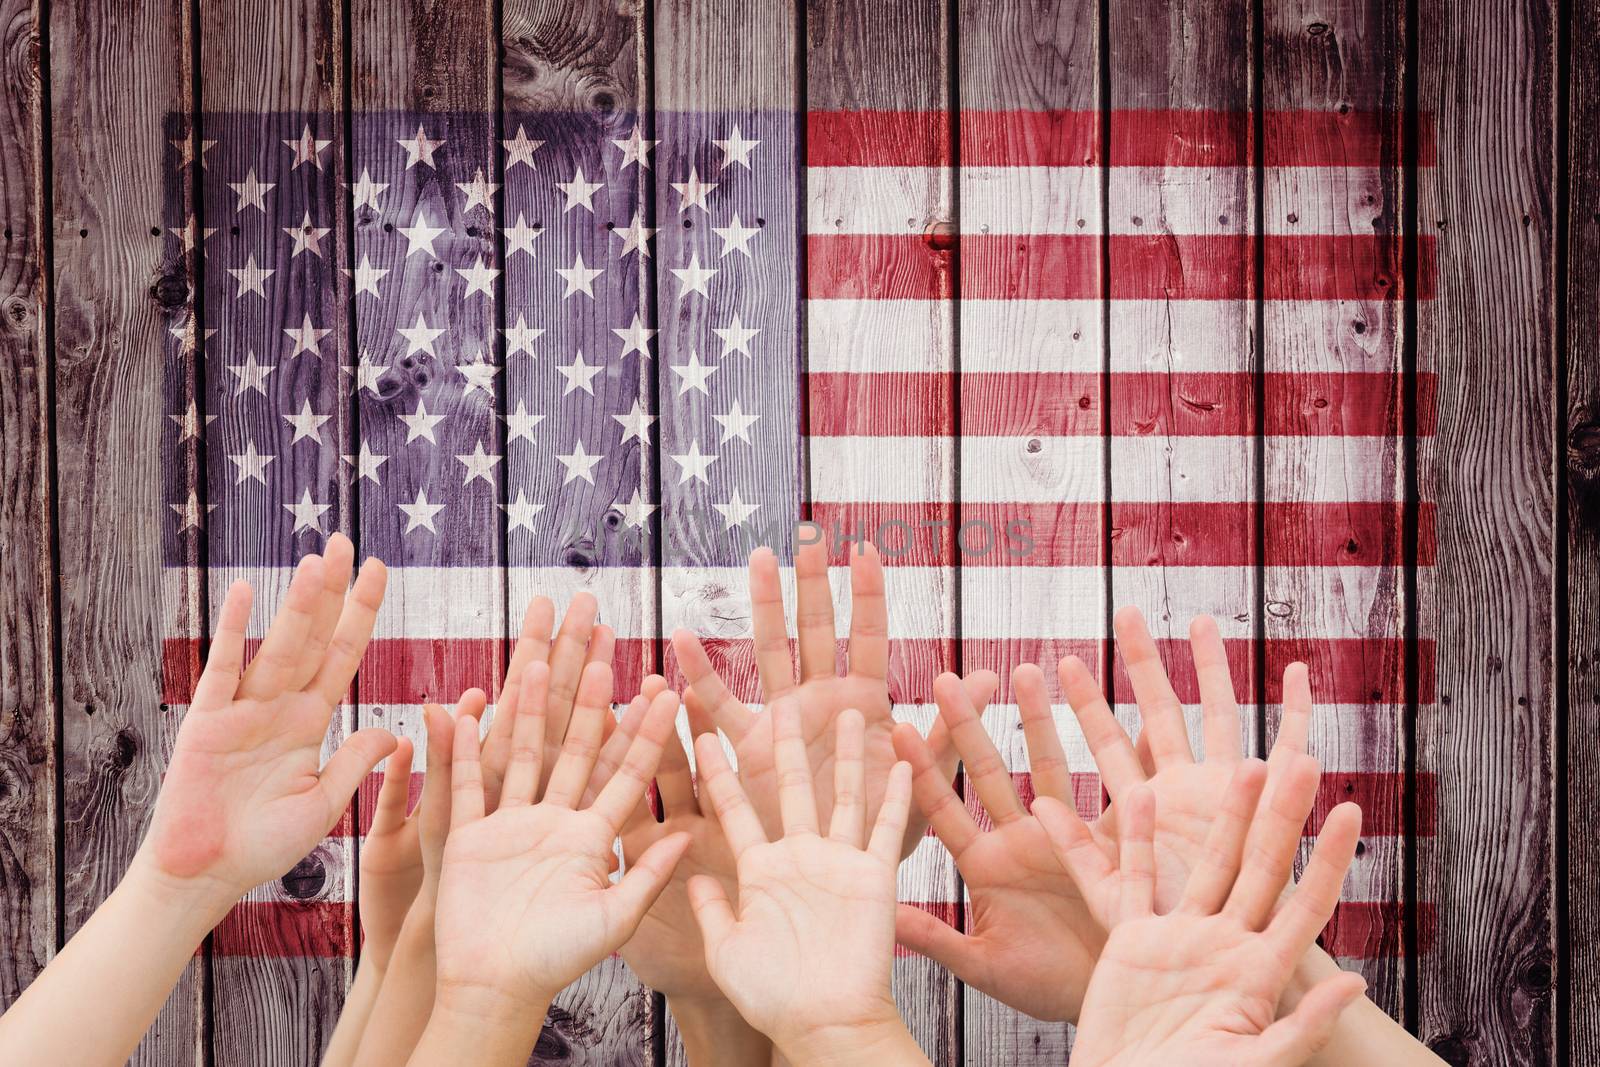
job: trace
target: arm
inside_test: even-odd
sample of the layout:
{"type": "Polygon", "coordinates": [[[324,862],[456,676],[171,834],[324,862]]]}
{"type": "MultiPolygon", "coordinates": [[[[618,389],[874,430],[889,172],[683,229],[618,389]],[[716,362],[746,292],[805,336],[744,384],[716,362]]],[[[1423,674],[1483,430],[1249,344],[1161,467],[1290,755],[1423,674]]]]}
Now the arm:
{"type": "Polygon", "coordinates": [[[427,1024],[408,1062],[414,1067],[492,1067],[499,1065],[524,1063],[536,1042],[549,1007],[549,1001],[454,996],[442,990],[431,1011],[427,1024]]]}
{"type": "Polygon", "coordinates": [[[383,968],[371,957],[364,954],[358,966],[354,980],[346,995],[335,1029],[323,1054],[322,1067],[346,1067],[354,1063],[361,1038],[379,994],[384,977],[383,968]]]}
{"type": "MultiPolygon", "coordinates": [[[[1326,1045],[1306,1062],[1314,1067],[1341,1067],[1353,1063],[1381,1063],[1395,1067],[1426,1067],[1444,1064],[1442,1060],[1417,1038],[1363,995],[1343,1010],[1326,1045]]],[[[1314,945],[1302,960],[1280,1005],[1280,1012],[1289,1012],[1297,1006],[1307,990],[1343,973],[1333,958],[1314,945]]]]}
{"type": "Polygon", "coordinates": [[[342,816],[357,785],[395,744],[384,730],[355,732],[322,767],[320,755],[334,706],[345,695],[372,630],[385,582],[382,564],[370,560],[346,597],[353,557],[350,541],[335,534],[326,555],[302,559],[280,610],[249,667],[241,676],[252,597],[249,586],[236,582],[225,599],[208,659],[180,728],[149,831],[122,883],[0,1021],[0,1061],[24,1063],[122,1064],[128,1059],[206,934],[246,890],[281,875],[308,853],[342,816]]]}

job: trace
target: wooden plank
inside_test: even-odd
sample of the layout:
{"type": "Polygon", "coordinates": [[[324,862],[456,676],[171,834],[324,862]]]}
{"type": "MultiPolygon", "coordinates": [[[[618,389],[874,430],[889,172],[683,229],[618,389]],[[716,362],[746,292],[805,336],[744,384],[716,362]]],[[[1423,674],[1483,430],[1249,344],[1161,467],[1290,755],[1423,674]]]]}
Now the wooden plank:
{"type": "MultiPolygon", "coordinates": [[[[960,474],[960,520],[998,527],[995,550],[979,553],[978,526],[961,543],[963,669],[992,668],[1003,674],[1002,691],[983,718],[999,749],[1017,773],[1029,767],[1008,670],[1034,657],[1053,680],[1055,660],[1070,651],[1098,664],[1107,618],[1103,574],[1109,543],[1102,507],[1106,441],[1101,435],[1100,377],[1104,358],[1102,283],[1098,256],[1084,285],[1091,298],[1079,301],[979,300],[967,272],[988,273],[997,254],[992,239],[1029,250],[1008,263],[1018,281],[1045,270],[1039,238],[1048,233],[1098,233],[1104,229],[1098,123],[1080,140],[1073,137],[1084,127],[1048,113],[1096,113],[1100,101],[1099,10],[1094,2],[1066,0],[1040,5],[1008,0],[969,0],[961,5],[956,35],[961,106],[959,207],[961,236],[960,409],[964,437],[960,474]],[[1028,377],[1071,373],[1087,384],[1068,396],[1091,422],[1079,462],[1036,462],[1072,444],[1050,433],[1052,390],[1032,387],[1028,377]],[[1078,559],[1053,558],[1050,552],[1025,553],[1010,524],[1029,510],[1015,503],[983,508],[968,501],[1058,501],[1028,518],[1028,533],[1039,545],[1083,542],[1087,553],[1078,559]],[[1041,613],[1028,591],[1050,575],[1085,574],[1041,613]],[[1021,461],[1017,480],[965,447],[981,436],[1021,461]],[[1040,152],[1076,157],[1076,169],[1040,152]],[[1051,133],[1040,141],[1028,135],[1042,126],[1051,133]]],[[[964,1000],[965,1062],[1033,1064],[1061,1063],[1070,1049],[1070,1025],[1034,1020],[969,987],[964,1000]]],[[[1057,693],[1058,719],[1075,736],[1071,713],[1057,693]]]]}
{"type": "MultiPolygon", "coordinates": [[[[919,523],[931,507],[949,510],[956,501],[955,459],[949,450],[921,469],[887,471],[900,491],[883,500],[866,479],[835,478],[838,467],[867,472],[877,465],[881,440],[866,423],[882,420],[889,391],[910,386],[922,396],[921,416],[944,424],[955,407],[953,270],[954,192],[949,168],[952,114],[948,13],[945,7],[908,0],[809,0],[806,12],[806,239],[808,247],[847,246],[811,259],[812,272],[843,272],[857,280],[849,293],[817,293],[808,302],[809,504],[812,518],[830,531],[832,567],[848,568],[849,536],[881,542],[889,567],[914,566],[920,573],[916,597],[894,599],[891,608],[891,637],[913,632],[947,636],[925,645],[925,655],[894,658],[888,685],[896,716],[929,728],[934,676],[959,667],[955,652],[957,571],[948,530],[935,553],[919,523]],[[932,274],[944,280],[925,299],[895,300],[880,278],[932,274]],[[915,367],[888,367],[873,358],[897,333],[896,342],[914,346],[921,358],[915,367]],[[889,259],[867,261],[864,253],[880,240],[895,249],[889,259]],[[840,483],[866,492],[830,492],[840,483]]],[[[962,1059],[958,982],[943,966],[909,952],[895,958],[894,989],[901,1014],[933,1064],[955,1064],[962,1059]]],[[[954,863],[940,843],[928,837],[899,869],[899,897],[952,914],[961,895],[954,863]]]]}
{"type": "Polygon", "coordinates": [[[1437,375],[1437,436],[1418,441],[1423,494],[1437,502],[1437,563],[1419,586],[1419,627],[1436,641],[1437,705],[1418,709],[1416,767],[1437,780],[1436,836],[1418,841],[1417,897],[1441,915],[1432,948],[1418,960],[1419,1035],[1448,1061],[1485,1063],[1544,1062],[1552,1059],[1554,1030],[1553,858],[1553,489],[1554,277],[1553,4],[1529,4],[1517,10],[1512,31],[1505,12],[1481,3],[1426,3],[1419,8],[1419,111],[1435,116],[1440,167],[1418,175],[1420,231],[1436,240],[1437,299],[1418,307],[1418,370],[1437,375]]]}
{"type": "Polygon", "coordinates": [[[1566,944],[1568,956],[1567,1054],[1573,1063],[1600,1062],[1600,843],[1590,831],[1600,813],[1600,769],[1592,758],[1600,731],[1600,619],[1585,606],[1600,603],[1600,359],[1592,340],[1600,334],[1600,2],[1583,0],[1572,6],[1569,133],[1569,235],[1566,338],[1567,396],[1567,459],[1568,574],[1565,594],[1569,620],[1567,678],[1568,721],[1566,749],[1558,754],[1566,766],[1567,835],[1557,846],[1566,848],[1566,944]]]}
{"type": "MultiPolygon", "coordinates": [[[[594,1],[578,4],[525,0],[504,5],[501,141],[505,146],[525,137],[542,143],[525,158],[504,152],[502,226],[512,228],[502,248],[505,268],[504,322],[543,329],[532,350],[506,354],[505,406],[544,416],[527,434],[507,423],[508,498],[524,497],[539,508],[527,524],[508,523],[509,632],[516,632],[528,599],[543,592],[562,603],[577,589],[589,589],[600,599],[602,618],[617,634],[617,700],[630,700],[643,673],[656,670],[657,586],[650,508],[658,500],[653,455],[655,397],[652,346],[647,337],[623,337],[636,322],[648,331],[652,277],[649,247],[630,249],[621,234],[636,225],[652,227],[650,129],[643,17],[636,6],[594,1]],[[575,443],[604,458],[585,479],[550,457],[574,452],[575,443]],[[586,292],[573,293],[554,269],[573,267],[580,255],[587,268],[602,269],[586,292]],[[579,180],[599,186],[573,207],[559,182],[577,190],[579,180]],[[605,371],[580,381],[557,372],[580,363],[605,371]],[[643,158],[633,159],[623,147],[637,132],[643,158]],[[525,224],[538,230],[526,243],[511,239],[525,224]],[[644,424],[624,424],[636,409],[644,424]]],[[[602,962],[556,1000],[539,1055],[567,1063],[623,1064],[649,1061],[655,1024],[653,997],[617,956],[602,962]]]]}
{"type": "MultiPolygon", "coordinates": [[[[321,548],[329,532],[351,529],[351,473],[340,457],[352,451],[346,273],[349,234],[344,184],[342,11],[332,0],[234,3],[209,0],[200,5],[201,136],[209,143],[196,242],[205,252],[203,319],[211,336],[206,347],[206,450],[210,513],[206,579],[214,611],[234,578],[252,579],[257,590],[253,632],[262,634],[278,607],[295,561],[321,548]],[[252,448],[271,459],[257,477],[233,458],[252,448]],[[253,360],[270,371],[257,387],[237,369],[253,360]],[[251,265],[270,273],[256,290],[238,271],[251,265]],[[252,196],[251,178],[263,185],[259,198],[252,196]]],[[[284,877],[253,890],[213,941],[212,1046],[219,1063],[310,1063],[319,1058],[343,1002],[351,971],[354,841],[344,834],[329,838],[284,877]]],[[[353,707],[335,713],[334,740],[349,730],[353,707]]]]}
{"type": "MultiPolygon", "coordinates": [[[[194,349],[182,340],[194,336],[193,259],[185,255],[181,224],[193,211],[189,168],[195,160],[190,32],[185,4],[125,5],[107,2],[62,5],[51,11],[50,83],[56,368],[56,419],[60,530],[64,928],[69,937],[120,880],[144,831],[179,718],[163,701],[163,637],[198,637],[205,627],[198,564],[203,537],[171,507],[205,506],[195,438],[181,417],[195,399],[194,349]]],[[[134,1059],[138,1064],[193,1065],[203,1061],[204,962],[198,959],[184,974],[134,1059]]]]}
{"type": "MultiPolygon", "coordinates": [[[[1403,307],[1399,299],[1400,234],[1404,216],[1401,148],[1404,51],[1403,8],[1366,0],[1341,0],[1335,4],[1269,4],[1264,20],[1262,105],[1266,112],[1325,116],[1326,120],[1264,124],[1263,214],[1267,234],[1349,236],[1378,234],[1387,239],[1394,275],[1385,295],[1370,299],[1263,300],[1262,371],[1292,384],[1288,407],[1299,417],[1266,434],[1263,493],[1275,516],[1300,515],[1302,520],[1265,522],[1263,598],[1266,636],[1308,662],[1327,661],[1330,641],[1353,635],[1360,641],[1363,699],[1354,704],[1320,703],[1309,744],[1329,777],[1346,773],[1389,785],[1389,795],[1369,797],[1385,811],[1404,812],[1412,800],[1405,787],[1404,549],[1399,518],[1405,497],[1403,307]],[[1392,521],[1375,531],[1362,520],[1371,502],[1391,502],[1392,521]],[[1275,162],[1298,155],[1328,160],[1322,167],[1284,167],[1275,162]],[[1297,545],[1335,545],[1335,551],[1306,558],[1297,545]],[[1276,505],[1330,501],[1298,514],[1276,505]]],[[[1405,840],[1402,827],[1381,826],[1370,814],[1360,853],[1346,882],[1346,900],[1375,901],[1397,907],[1404,898],[1405,840]]],[[[1407,963],[1400,928],[1379,926],[1350,965],[1365,974],[1371,999],[1399,1018],[1407,963]]],[[[1267,268],[1273,273],[1300,269],[1292,260],[1267,268]]],[[[1276,706],[1268,710],[1269,734],[1275,732],[1276,706]]]]}
{"type": "Polygon", "coordinates": [[[11,1003],[46,964],[55,948],[56,709],[52,609],[54,595],[49,418],[51,355],[46,345],[46,321],[43,102],[37,43],[40,17],[36,0],[10,0],[0,5],[0,45],[8,87],[0,120],[0,199],[5,241],[0,268],[0,422],[6,429],[0,447],[0,539],[7,547],[0,565],[0,1012],[11,1003]]]}

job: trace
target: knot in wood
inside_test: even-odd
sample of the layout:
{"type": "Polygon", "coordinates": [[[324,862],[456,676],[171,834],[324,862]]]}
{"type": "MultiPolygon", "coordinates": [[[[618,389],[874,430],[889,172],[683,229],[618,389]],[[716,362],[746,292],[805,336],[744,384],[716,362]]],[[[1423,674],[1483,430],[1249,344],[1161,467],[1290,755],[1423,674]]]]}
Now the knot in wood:
{"type": "Polygon", "coordinates": [[[318,852],[313,852],[295,865],[281,880],[281,884],[286,894],[295,900],[309,900],[321,893],[327,881],[327,871],[323,860],[318,852]]]}
{"type": "Polygon", "coordinates": [[[929,248],[937,252],[947,252],[956,249],[958,236],[954,224],[947,221],[940,220],[929,223],[924,229],[923,236],[925,242],[929,248]]]}

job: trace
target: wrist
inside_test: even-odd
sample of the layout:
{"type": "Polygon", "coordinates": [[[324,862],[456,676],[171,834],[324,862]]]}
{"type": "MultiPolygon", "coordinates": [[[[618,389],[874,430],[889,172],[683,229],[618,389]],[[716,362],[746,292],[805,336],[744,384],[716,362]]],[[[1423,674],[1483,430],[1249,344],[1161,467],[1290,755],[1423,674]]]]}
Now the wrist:
{"type": "Polygon", "coordinates": [[[675,996],[666,998],[666,1005],[681,1035],[688,1062],[694,1067],[703,1064],[757,1065],[767,1067],[771,1062],[773,1047],[771,1041],[747,1022],[728,999],[718,996],[675,996]]]}
{"type": "Polygon", "coordinates": [[[822,1065],[871,1064],[880,1067],[891,1064],[928,1062],[891,1003],[886,1010],[855,1022],[812,1027],[773,1039],[778,1049],[789,1062],[822,1065]]]}
{"type": "Polygon", "coordinates": [[[498,1064],[524,1061],[535,1047],[549,1005],[530,1006],[513,998],[483,996],[480,989],[465,995],[462,990],[439,987],[423,1034],[410,1061],[414,1064],[447,1064],[458,1067],[474,1064],[498,1064]]]}
{"type": "Polygon", "coordinates": [[[206,875],[184,876],[175,875],[162,868],[142,847],[136,853],[119,887],[123,891],[138,898],[142,906],[152,909],[152,914],[171,913],[203,924],[206,931],[217,925],[243,896],[243,892],[217,878],[206,875]]]}

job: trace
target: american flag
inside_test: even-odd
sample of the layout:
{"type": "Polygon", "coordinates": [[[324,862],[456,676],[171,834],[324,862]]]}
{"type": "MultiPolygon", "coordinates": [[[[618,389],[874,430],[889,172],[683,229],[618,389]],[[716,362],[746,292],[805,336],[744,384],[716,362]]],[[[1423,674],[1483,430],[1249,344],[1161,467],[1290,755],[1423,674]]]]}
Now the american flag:
{"type": "MultiPolygon", "coordinates": [[[[1346,717],[1403,706],[1399,630],[1374,639],[1360,611],[1396,579],[1403,489],[1394,472],[1400,378],[1336,353],[1302,372],[1259,374],[1245,308],[1259,295],[1307,320],[1394,315],[1402,267],[1394,227],[1357,232],[1272,211],[1331,173],[1357,203],[1394,117],[1367,113],[1268,113],[1265,236],[1255,238],[1253,206],[1229,194],[1254,164],[1248,114],[1116,111],[1105,147],[1097,111],[963,112],[956,130],[944,112],[811,111],[749,111],[659,111],[647,126],[586,114],[355,114],[347,173],[335,181],[335,131],[321,115],[205,116],[195,137],[172,137],[175,184],[202,165],[200,217],[164,220],[204,255],[203,335],[188,321],[174,327],[170,441],[174,458],[205,442],[204,493],[172,462],[165,542],[175,582],[205,558],[214,598],[238,575],[268,590],[330,531],[344,528],[393,568],[388,605],[358,685],[357,721],[417,734],[416,704],[498,682],[516,619],[530,596],[593,589],[618,637],[619,699],[656,663],[659,637],[684,624],[707,635],[736,692],[757,702],[742,571],[749,547],[772,540],[786,562],[798,520],[881,540],[889,567],[896,709],[926,725],[933,673],[1104,655],[1109,595],[1147,608],[1170,649],[1194,612],[1218,615],[1245,701],[1273,702],[1284,662],[1308,657],[1318,699],[1346,717]],[[1272,617],[1276,588],[1305,593],[1309,611],[1272,617]],[[205,356],[201,402],[181,370],[198,343],[205,356]],[[1254,613],[1257,566],[1264,563],[1265,646],[1254,613]],[[1256,507],[1265,508],[1267,558],[1256,555],[1256,507]],[[1256,441],[1269,487],[1257,505],[1256,441]],[[1256,657],[1265,661],[1267,692],[1253,691],[1256,657]]],[[[350,949],[347,876],[274,943],[218,940],[218,952],[342,955],[350,949]]],[[[1330,797],[1363,799],[1369,836],[1402,836],[1396,764],[1375,771],[1366,752],[1328,755],[1330,797]]],[[[1331,935],[1336,954],[1398,953],[1397,904],[1357,894],[1331,935]]],[[[960,900],[940,845],[930,839],[905,868],[907,897],[952,916],[960,900]]],[[[169,641],[167,701],[186,702],[196,629],[169,641]]],[[[986,718],[1027,789],[1008,684],[986,718]]],[[[1080,770],[1093,767],[1065,708],[1061,727],[1080,770]]],[[[1431,387],[1419,385],[1419,432],[1431,433],[1431,387]]],[[[1431,511],[1423,507],[1420,562],[1431,563],[1431,511]]],[[[1079,776],[1084,812],[1099,806],[1098,782],[1079,776]]],[[[1424,241],[1418,296],[1430,296],[1432,264],[1424,241]]],[[[1175,670],[1180,696],[1197,701],[1191,674],[1175,670]]],[[[1430,833],[1426,778],[1418,828],[1430,833]]]]}

